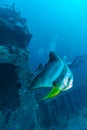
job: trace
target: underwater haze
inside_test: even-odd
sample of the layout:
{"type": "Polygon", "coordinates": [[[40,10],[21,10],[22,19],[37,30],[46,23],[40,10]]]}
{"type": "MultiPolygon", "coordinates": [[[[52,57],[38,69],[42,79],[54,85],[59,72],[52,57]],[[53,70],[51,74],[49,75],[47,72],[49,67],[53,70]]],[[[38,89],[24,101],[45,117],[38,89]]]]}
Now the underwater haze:
{"type": "MultiPolygon", "coordinates": [[[[31,61],[34,68],[38,65],[39,62],[42,62],[43,64],[47,61],[48,53],[52,50],[56,52],[56,54],[62,57],[65,55],[67,56],[69,60],[73,59],[76,56],[85,54],[87,51],[87,27],[87,1],[85,0],[60,0],[26,0],[28,1],[20,0],[14,0],[15,6],[21,10],[26,18],[27,18],[29,26],[29,29],[33,36],[31,41],[30,43],[30,47],[31,61]]],[[[8,3],[12,3],[14,1],[8,0],[8,3]]]]}

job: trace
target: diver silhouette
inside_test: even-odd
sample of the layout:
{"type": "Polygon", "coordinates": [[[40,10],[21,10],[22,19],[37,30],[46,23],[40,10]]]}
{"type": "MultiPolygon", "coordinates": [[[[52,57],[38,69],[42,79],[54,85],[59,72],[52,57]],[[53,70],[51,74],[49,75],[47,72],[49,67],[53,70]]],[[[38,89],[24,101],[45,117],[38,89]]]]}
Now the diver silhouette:
{"type": "Polygon", "coordinates": [[[85,56],[87,57],[87,55],[83,55],[83,56],[79,56],[75,57],[73,61],[71,61],[67,62],[67,56],[64,56],[63,59],[65,62],[65,64],[66,62],[69,67],[70,68],[77,68],[80,64],[84,63],[84,59],[83,61],[84,56],[85,56]]]}

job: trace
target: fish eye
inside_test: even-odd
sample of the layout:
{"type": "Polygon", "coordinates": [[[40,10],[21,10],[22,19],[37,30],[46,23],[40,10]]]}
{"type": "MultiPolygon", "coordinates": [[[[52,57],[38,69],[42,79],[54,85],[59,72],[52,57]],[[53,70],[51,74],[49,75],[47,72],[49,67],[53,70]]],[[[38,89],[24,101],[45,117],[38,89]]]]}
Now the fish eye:
{"type": "Polygon", "coordinates": [[[70,77],[67,79],[70,80],[70,77]]]}
{"type": "Polygon", "coordinates": [[[52,86],[56,86],[56,82],[54,80],[52,84],[54,85],[52,86]]]}

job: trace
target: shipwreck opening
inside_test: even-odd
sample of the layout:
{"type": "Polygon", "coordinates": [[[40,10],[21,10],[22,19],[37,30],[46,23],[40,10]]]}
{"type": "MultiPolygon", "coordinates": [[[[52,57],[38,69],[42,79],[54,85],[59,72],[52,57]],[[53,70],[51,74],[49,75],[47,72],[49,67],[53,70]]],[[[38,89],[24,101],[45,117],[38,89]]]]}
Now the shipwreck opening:
{"type": "Polygon", "coordinates": [[[16,71],[15,71],[17,68],[18,67],[10,63],[0,63],[0,111],[4,112],[9,111],[11,112],[12,111],[16,110],[19,105],[20,105],[19,98],[19,94],[18,94],[20,86],[21,85],[17,84],[18,76],[16,71]]]}

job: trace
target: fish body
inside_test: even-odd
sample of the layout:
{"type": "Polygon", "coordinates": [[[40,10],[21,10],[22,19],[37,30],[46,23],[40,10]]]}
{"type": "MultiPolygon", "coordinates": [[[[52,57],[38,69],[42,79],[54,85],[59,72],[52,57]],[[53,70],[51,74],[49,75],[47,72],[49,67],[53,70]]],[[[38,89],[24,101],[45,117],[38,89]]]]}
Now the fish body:
{"type": "Polygon", "coordinates": [[[65,64],[61,58],[56,56],[54,53],[55,52],[50,52],[49,55],[49,60],[47,64],[45,65],[43,69],[36,77],[32,82],[30,86],[30,89],[33,89],[45,87],[52,87],[52,89],[43,99],[53,98],[54,97],[60,93],[62,91],[68,90],[68,89],[72,87],[73,81],[73,75],[71,71],[67,65],[65,64]]]}

